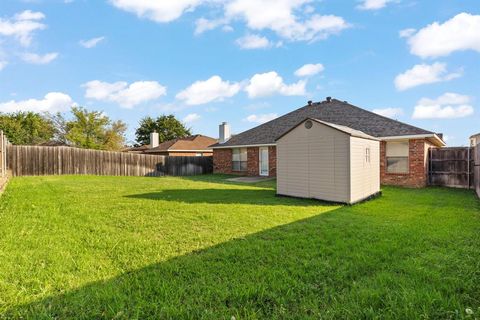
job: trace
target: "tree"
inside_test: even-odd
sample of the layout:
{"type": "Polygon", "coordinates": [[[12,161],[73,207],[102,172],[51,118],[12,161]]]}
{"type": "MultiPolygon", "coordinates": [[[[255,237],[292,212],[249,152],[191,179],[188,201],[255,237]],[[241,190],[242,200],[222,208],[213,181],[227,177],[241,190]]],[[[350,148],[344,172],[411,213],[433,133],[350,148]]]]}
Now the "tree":
{"type": "Polygon", "coordinates": [[[126,124],[120,121],[113,122],[101,112],[97,111],[89,111],[81,107],[72,107],[71,111],[73,116],[72,120],[66,122],[65,126],[66,130],[65,139],[74,146],[82,148],[108,150],[119,150],[124,146],[125,138],[126,124]]]}
{"type": "Polygon", "coordinates": [[[55,131],[53,123],[45,116],[38,113],[30,112],[15,112],[17,113],[0,114],[0,131],[2,129],[12,144],[23,145],[31,145],[43,143],[49,141],[53,138],[55,131]]]}
{"type": "Polygon", "coordinates": [[[150,143],[150,134],[155,131],[159,134],[159,142],[162,143],[162,142],[178,138],[182,138],[191,135],[191,129],[187,128],[182,122],[176,119],[174,115],[161,115],[155,119],[148,116],[142,119],[139,123],[139,128],[136,129],[136,140],[139,145],[145,145],[150,143]]]}

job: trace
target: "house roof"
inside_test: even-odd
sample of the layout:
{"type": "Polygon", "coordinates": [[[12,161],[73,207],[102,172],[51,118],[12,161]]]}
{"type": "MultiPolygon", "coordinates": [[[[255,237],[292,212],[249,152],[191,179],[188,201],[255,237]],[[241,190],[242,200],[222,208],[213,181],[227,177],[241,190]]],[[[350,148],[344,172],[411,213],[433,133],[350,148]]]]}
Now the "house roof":
{"type": "Polygon", "coordinates": [[[204,151],[211,150],[210,146],[219,140],[213,138],[201,135],[194,135],[188,137],[175,139],[163,142],[157,147],[146,150],[145,153],[154,153],[172,151],[204,151]]]}
{"type": "Polygon", "coordinates": [[[307,118],[311,118],[360,131],[368,135],[379,138],[398,136],[427,135],[434,135],[433,132],[394,120],[355,106],[346,102],[335,99],[328,101],[318,102],[303,107],[261,125],[231,137],[228,141],[222,144],[216,144],[211,147],[221,147],[275,144],[276,139],[307,118]]]}
{"type": "Polygon", "coordinates": [[[289,130],[276,139],[276,141],[280,139],[291,131],[299,126],[309,120],[319,123],[334,129],[340,131],[353,137],[355,137],[372,140],[379,141],[379,139],[369,135],[361,131],[357,130],[344,126],[331,123],[312,118],[307,118],[305,120],[293,127],[289,130]]]}
{"type": "Polygon", "coordinates": [[[470,139],[472,139],[480,136],[480,132],[471,136],[470,135],[470,139]]]}

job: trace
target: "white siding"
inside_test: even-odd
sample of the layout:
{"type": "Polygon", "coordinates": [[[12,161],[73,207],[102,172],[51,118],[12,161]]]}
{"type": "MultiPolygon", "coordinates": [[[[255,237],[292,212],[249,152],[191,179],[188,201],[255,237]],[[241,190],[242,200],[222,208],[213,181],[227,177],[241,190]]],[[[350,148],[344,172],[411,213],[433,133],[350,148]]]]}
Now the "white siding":
{"type": "Polygon", "coordinates": [[[349,135],[314,121],[312,129],[306,129],[303,124],[294,129],[277,142],[277,190],[278,194],[340,202],[349,202],[350,197],[349,180],[349,135]]]}
{"type": "Polygon", "coordinates": [[[350,153],[351,157],[350,161],[351,183],[351,191],[350,204],[366,198],[380,191],[380,167],[379,162],[380,158],[379,149],[379,142],[371,140],[354,137],[350,137],[350,153]],[[368,160],[366,150],[368,147],[370,155],[368,160]]]}

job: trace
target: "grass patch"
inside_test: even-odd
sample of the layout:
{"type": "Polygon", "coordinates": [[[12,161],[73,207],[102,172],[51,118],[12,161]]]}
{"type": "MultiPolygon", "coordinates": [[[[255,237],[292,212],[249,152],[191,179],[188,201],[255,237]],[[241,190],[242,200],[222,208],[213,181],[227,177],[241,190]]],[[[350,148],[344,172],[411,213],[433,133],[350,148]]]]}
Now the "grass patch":
{"type": "Polygon", "coordinates": [[[465,309],[470,308],[476,317],[480,317],[480,203],[470,191],[436,188],[417,190],[384,187],[383,197],[359,205],[343,207],[314,201],[276,197],[272,181],[254,185],[224,182],[224,176],[206,176],[191,178],[154,178],[66,176],[62,177],[26,177],[13,179],[0,200],[0,313],[2,318],[77,319],[138,319],[155,318],[253,319],[423,318],[429,319],[468,318],[465,309]]]}

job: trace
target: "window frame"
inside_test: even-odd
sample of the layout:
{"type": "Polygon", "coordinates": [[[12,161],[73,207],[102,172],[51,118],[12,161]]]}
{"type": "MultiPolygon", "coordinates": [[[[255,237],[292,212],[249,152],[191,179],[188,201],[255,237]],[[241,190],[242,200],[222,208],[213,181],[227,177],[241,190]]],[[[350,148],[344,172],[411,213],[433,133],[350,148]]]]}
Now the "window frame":
{"type": "Polygon", "coordinates": [[[387,141],[385,147],[385,170],[387,174],[397,174],[406,175],[410,173],[410,163],[409,144],[409,140],[405,140],[407,141],[387,141]],[[406,162],[406,166],[405,171],[392,171],[391,165],[390,167],[389,165],[389,160],[394,160],[394,159],[407,161],[406,162]],[[391,147],[395,144],[406,144],[405,148],[406,150],[406,155],[397,155],[398,151],[396,152],[390,152],[395,154],[391,155],[389,155],[389,154],[389,143],[391,147]]]}
{"type": "Polygon", "coordinates": [[[247,161],[248,159],[247,148],[232,148],[232,171],[237,172],[247,172],[247,161]],[[236,160],[236,155],[237,155],[240,160],[236,160]],[[241,159],[243,158],[244,160],[241,159]]]}

